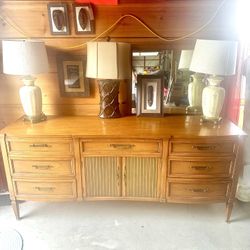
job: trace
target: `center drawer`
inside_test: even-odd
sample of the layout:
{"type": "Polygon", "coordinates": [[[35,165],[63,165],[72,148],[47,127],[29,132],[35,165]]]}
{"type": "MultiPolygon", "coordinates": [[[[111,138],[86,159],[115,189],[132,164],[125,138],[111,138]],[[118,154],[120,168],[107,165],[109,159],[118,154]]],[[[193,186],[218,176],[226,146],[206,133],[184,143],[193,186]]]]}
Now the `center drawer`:
{"type": "Polygon", "coordinates": [[[31,159],[29,158],[21,158],[11,159],[11,172],[13,176],[34,176],[36,175],[41,177],[42,176],[49,176],[47,177],[56,176],[74,176],[75,174],[75,167],[74,160],[71,158],[65,158],[61,157],[60,159],[49,159],[49,160],[42,158],[31,159]]]}
{"type": "Polygon", "coordinates": [[[104,140],[82,140],[81,143],[81,150],[83,154],[97,154],[114,155],[114,153],[120,155],[130,155],[137,154],[135,155],[150,154],[156,156],[160,155],[162,151],[162,142],[159,140],[104,140]]]}

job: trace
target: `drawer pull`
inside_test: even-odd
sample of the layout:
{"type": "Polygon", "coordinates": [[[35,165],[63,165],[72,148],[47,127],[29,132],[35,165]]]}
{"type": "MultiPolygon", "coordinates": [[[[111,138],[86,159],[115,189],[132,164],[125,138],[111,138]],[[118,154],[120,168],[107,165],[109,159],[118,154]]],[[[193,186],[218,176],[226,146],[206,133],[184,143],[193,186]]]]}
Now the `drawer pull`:
{"type": "Polygon", "coordinates": [[[198,170],[209,170],[213,167],[207,166],[190,166],[191,169],[198,170]]]}
{"type": "Polygon", "coordinates": [[[54,191],[55,187],[35,187],[35,189],[39,191],[52,192],[54,191]]]}
{"type": "Polygon", "coordinates": [[[32,165],[32,167],[38,170],[38,169],[41,170],[47,170],[53,168],[53,166],[49,165],[32,165]]]}
{"type": "Polygon", "coordinates": [[[112,147],[116,149],[130,149],[136,146],[133,144],[110,144],[110,147],[112,147]]]}
{"type": "Polygon", "coordinates": [[[190,189],[186,189],[189,191],[195,193],[206,193],[210,190],[207,188],[192,188],[190,189]]]}
{"type": "Polygon", "coordinates": [[[208,145],[195,145],[194,144],[193,149],[202,150],[200,151],[205,150],[213,150],[217,147],[216,146],[208,145]]]}
{"type": "Polygon", "coordinates": [[[45,144],[34,144],[36,143],[32,144],[31,143],[30,147],[35,147],[33,148],[40,147],[47,147],[45,148],[51,147],[51,145],[45,144]]]}

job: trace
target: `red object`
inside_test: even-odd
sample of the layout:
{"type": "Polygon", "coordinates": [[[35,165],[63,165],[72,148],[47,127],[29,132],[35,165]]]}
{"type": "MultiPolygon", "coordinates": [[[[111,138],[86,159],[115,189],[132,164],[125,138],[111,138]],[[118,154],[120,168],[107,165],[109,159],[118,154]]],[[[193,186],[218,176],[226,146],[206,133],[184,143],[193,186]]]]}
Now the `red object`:
{"type": "Polygon", "coordinates": [[[236,72],[235,76],[231,77],[231,81],[228,82],[228,89],[227,87],[228,92],[228,96],[226,104],[227,104],[227,115],[230,120],[236,124],[238,124],[240,108],[240,102],[241,84],[241,80],[244,60],[245,58],[245,48],[240,43],[238,50],[239,51],[238,55],[236,72]]]}
{"type": "Polygon", "coordinates": [[[75,0],[76,3],[91,3],[97,5],[116,5],[118,4],[118,0],[75,0]]]}

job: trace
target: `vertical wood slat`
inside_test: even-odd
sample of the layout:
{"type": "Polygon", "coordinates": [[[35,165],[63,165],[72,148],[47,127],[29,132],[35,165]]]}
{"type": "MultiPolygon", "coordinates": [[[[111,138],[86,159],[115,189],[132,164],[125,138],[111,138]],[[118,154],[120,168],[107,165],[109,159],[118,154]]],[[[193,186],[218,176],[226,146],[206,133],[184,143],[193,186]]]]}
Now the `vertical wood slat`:
{"type": "Polygon", "coordinates": [[[79,141],[78,139],[74,139],[73,141],[74,145],[75,163],[75,168],[77,179],[76,177],[77,183],[77,199],[80,200],[82,199],[83,193],[82,187],[83,187],[81,171],[80,150],[79,145],[79,141]]]}
{"type": "Polygon", "coordinates": [[[158,180],[159,164],[159,159],[150,157],[125,157],[126,164],[125,162],[126,168],[126,197],[139,197],[158,198],[158,186],[159,178],[158,180]]]}
{"type": "Polygon", "coordinates": [[[118,174],[117,170],[118,162],[117,157],[84,157],[85,184],[86,183],[85,189],[85,193],[87,197],[117,197],[121,195],[118,187],[117,189],[118,174]]]}

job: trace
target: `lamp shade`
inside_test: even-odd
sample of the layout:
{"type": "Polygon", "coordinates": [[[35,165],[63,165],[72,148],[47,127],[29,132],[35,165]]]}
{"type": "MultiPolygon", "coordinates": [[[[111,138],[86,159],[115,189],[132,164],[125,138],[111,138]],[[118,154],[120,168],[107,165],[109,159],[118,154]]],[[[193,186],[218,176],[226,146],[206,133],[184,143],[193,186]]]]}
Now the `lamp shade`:
{"type": "Polygon", "coordinates": [[[223,76],[235,74],[236,63],[237,51],[237,42],[233,41],[211,40],[206,40],[198,39],[196,42],[191,62],[190,69],[192,71],[206,74],[223,76]]]}
{"type": "Polygon", "coordinates": [[[90,78],[103,79],[127,79],[131,78],[131,45],[126,43],[108,42],[88,42],[87,45],[87,65],[86,76],[90,78]]]}
{"type": "Polygon", "coordinates": [[[48,61],[47,54],[44,42],[35,40],[2,40],[3,60],[3,71],[5,74],[16,75],[23,75],[23,76],[49,72],[48,71],[48,61]]]}
{"type": "Polygon", "coordinates": [[[189,70],[190,65],[193,53],[193,50],[183,50],[182,49],[181,54],[178,67],[179,70],[189,70]]]}

